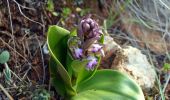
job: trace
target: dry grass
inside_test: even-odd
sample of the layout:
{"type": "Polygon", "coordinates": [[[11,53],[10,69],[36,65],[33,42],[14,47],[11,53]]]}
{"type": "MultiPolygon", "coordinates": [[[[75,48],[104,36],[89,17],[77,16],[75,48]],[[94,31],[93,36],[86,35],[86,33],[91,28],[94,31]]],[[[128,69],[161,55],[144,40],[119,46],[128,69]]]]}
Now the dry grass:
{"type": "Polygon", "coordinates": [[[154,99],[160,99],[164,100],[169,98],[169,97],[166,91],[166,86],[167,88],[170,78],[170,74],[168,73],[164,73],[162,70],[163,64],[170,61],[169,57],[169,50],[170,32],[170,11],[169,13],[170,8],[170,4],[169,0],[115,0],[117,1],[113,1],[114,11],[119,17],[118,22],[119,22],[123,23],[119,26],[122,27],[123,25],[123,28],[121,28],[109,29],[110,33],[112,33],[113,37],[121,40],[125,40],[126,41],[122,44],[125,45],[130,44],[140,49],[143,53],[147,55],[150,62],[155,69],[157,73],[157,77],[156,88],[158,89],[156,94],[148,95],[154,97],[154,99]],[[161,40],[156,42],[151,41],[147,41],[140,38],[142,37],[150,39],[155,39],[151,36],[153,35],[154,37],[154,32],[156,36],[157,34],[159,38],[154,38],[159,40],[161,40]],[[158,51],[162,50],[161,54],[153,51],[157,51],[151,49],[154,47],[156,46],[158,47],[158,51]],[[133,28],[137,26],[138,30],[133,28]],[[164,80],[161,80],[163,76],[164,80]],[[137,36],[140,34],[140,37],[137,36]],[[162,46],[157,46],[157,45],[161,45],[162,46]]]}

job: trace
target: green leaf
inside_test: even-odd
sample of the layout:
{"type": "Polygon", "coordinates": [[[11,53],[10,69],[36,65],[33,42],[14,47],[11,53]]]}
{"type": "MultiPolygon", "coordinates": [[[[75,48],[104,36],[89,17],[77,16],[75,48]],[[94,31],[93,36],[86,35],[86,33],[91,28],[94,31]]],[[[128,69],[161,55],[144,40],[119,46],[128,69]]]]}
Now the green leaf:
{"type": "Polygon", "coordinates": [[[47,1],[47,5],[46,9],[54,16],[58,16],[60,14],[56,12],[55,12],[53,0],[49,0],[47,1]]]}
{"type": "Polygon", "coordinates": [[[75,28],[71,30],[70,35],[71,36],[77,36],[77,29],[75,28]]]}
{"type": "Polygon", "coordinates": [[[47,42],[49,49],[49,50],[52,54],[52,56],[57,58],[58,62],[60,62],[64,67],[65,65],[66,58],[67,48],[67,43],[68,37],[70,32],[66,30],[65,29],[55,25],[54,26],[50,26],[48,31],[47,42]]]}
{"type": "Polygon", "coordinates": [[[52,58],[50,58],[49,64],[49,68],[51,79],[50,80],[52,84],[55,88],[58,93],[62,96],[63,96],[67,93],[66,92],[65,84],[61,77],[58,73],[57,67],[58,67],[54,59],[52,58]]]}
{"type": "Polygon", "coordinates": [[[60,14],[58,13],[53,11],[53,13],[52,11],[53,16],[58,16],[60,14]]]}
{"type": "Polygon", "coordinates": [[[62,9],[62,17],[67,18],[71,13],[72,12],[70,8],[66,7],[62,9]]]}
{"type": "Polygon", "coordinates": [[[80,83],[77,87],[76,92],[77,90],[77,95],[72,97],[71,100],[144,100],[144,96],[140,87],[131,79],[125,75],[117,71],[109,70],[100,70],[95,73],[95,74],[92,78],[84,82],[80,83]]]}
{"type": "Polygon", "coordinates": [[[98,61],[99,63],[98,64],[93,71],[88,71],[86,68],[86,66],[89,61],[85,59],[81,61],[79,60],[74,60],[71,65],[72,68],[74,72],[77,79],[76,80],[76,85],[83,81],[85,81],[91,78],[95,73],[100,63],[101,58],[99,58],[98,61]]]}
{"type": "Polygon", "coordinates": [[[104,34],[102,34],[100,39],[99,42],[103,44],[104,42],[104,34]]]}
{"type": "Polygon", "coordinates": [[[71,64],[73,60],[73,59],[70,53],[69,54],[69,49],[67,52],[67,57],[66,62],[67,66],[66,64],[67,68],[67,71],[69,75],[71,78],[72,79],[73,70],[71,66],[71,64]]]}
{"type": "Polygon", "coordinates": [[[86,70],[85,68],[88,62],[88,60],[81,60],[83,61],[78,60],[74,60],[71,64],[72,69],[74,73],[74,75],[76,78],[76,83],[74,84],[77,84],[84,79],[86,78],[84,77],[88,77],[88,74],[89,76],[91,72],[86,70]]]}
{"type": "Polygon", "coordinates": [[[54,5],[53,0],[48,0],[47,3],[47,8],[46,9],[51,12],[55,11],[54,10],[54,5]]]}
{"type": "Polygon", "coordinates": [[[9,52],[7,51],[3,51],[0,55],[0,63],[3,64],[7,62],[9,60],[10,56],[9,52]]]}
{"type": "MultiPolygon", "coordinates": [[[[61,77],[61,78],[64,82],[66,86],[66,89],[68,93],[66,94],[71,95],[75,95],[75,92],[73,88],[72,87],[71,79],[69,75],[64,66],[66,66],[66,62],[67,46],[67,42],[69,34],[69,31],[66,30],[58,26],[54,25],[55,26],[50,26],[48,31],[47,42],[50,53],[52,57],[55,61],[56,62],[56,66],[57,72],[53,72],[56,73],[58,72],[61,77]]],[[[55,79],[55,76],[51,76],[51,77],[55,79]]],[[[53,81],[55,81],[54,79],[53,81]]]]}
{"type": "Polygon", "coordinates": [[[5,78],[6,82],[10,82],[11,80],[11,71],[6,62],[5,64],[5,72],[4,70],[5,78]]]}
{"type": "Polygon", "coordinates": [[[165,71],[169,71],[170,69],[170,64],[166,63],[165,63],[163,67],[164,72],[165,71]]]}

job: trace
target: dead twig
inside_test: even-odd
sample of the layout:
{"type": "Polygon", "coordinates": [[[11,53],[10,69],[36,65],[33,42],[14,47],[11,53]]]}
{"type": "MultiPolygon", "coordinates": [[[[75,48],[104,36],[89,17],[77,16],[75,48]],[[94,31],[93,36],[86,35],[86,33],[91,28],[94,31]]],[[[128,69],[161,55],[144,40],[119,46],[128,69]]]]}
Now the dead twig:
{"type": "Polygon", "coordinates": [[[166,81],[166,82],[163,89],[163,94],[165,92],[166,88],[167,87],[170,80],[170,73],[169,73],[167,78],[166,81]]]}
{"type": "Polygon", "coordinates": [[[20,12],[22,16],[23,16],[30,21],[38,24],[42,26],[43,27],[45,26],[41,23],[31,19],[24,14],[21,9],[21,5],[20,4],[15,2],[15,0],[13,0],[17,5],[20,12]]]}
{"type": "Polygon", "coordinates": [[[8,46],[8,48],[9,48],[11,49],[15,52],[27,62],[28,62],[28,64],[32,66],[30,62],[21,54],[18,52],[7,43],[1,38],[0,39],[4,44],[8,46]]]}
{"type": "Polygon", "coordinates": [[[36,37],[39,47],[41,55],[42,64],[43,66],[42,65],[43,69],[43,84],[44,84],[46,73],[45,69],[44,58],[41,46],[40,42],[37,37],[36,35],[36,37]]]}
{"type": "Polygon", "coordinates": [[[31,8],[24,6],[20,4],[15,0],[13,0],[16,4],[25,9],[32,10],[36,10],[33,8],[31,8]]]}
{"type": "MultiPolygon", "coordinates": [[[[10,7],[9,2],[9,0],[7,0],[7,4],[9,16],[10,21],[11,33],[12,34],[11,37],[13,41],[13,45],[15,51],[16,49],[14,36],[14,32],[12,19],[10,7]]],[[[17,56],[15,52],[14,57],[16,60],[15,64],[17,67],[17,56]]]]}
{"type": "Polygon", "coordinates": [[[0,87],[4,93],[9,99],[10,100],[15,100],[13,98],[8,92],[2,85],[0,82],[0,87]]]}

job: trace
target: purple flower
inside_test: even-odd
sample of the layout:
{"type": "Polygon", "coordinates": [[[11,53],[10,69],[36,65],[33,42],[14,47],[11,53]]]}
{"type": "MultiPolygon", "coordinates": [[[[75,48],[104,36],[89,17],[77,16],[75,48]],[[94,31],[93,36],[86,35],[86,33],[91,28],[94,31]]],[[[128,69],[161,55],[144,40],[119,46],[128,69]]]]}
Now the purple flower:
{"type": "Polygon", "coordinates": [[[92,44],[92,48],[91,46],[90,51],[95,52],[93,53],[100,51],[102,48],[102,46],[98,44],[92,44]]]}
{"type": "Polygon", "coordinates": [[[105,54],[103,49],[100,50],[101,56],[105,57],[105,54]]]}
{"type": "Polygon", "coordinates": [[[104,57],[105,56],[104,51],[102,48],[103,48],[103,46],[99,44],[95,44],[97,43],[93,44],[87,49],[87,55],[92,53],[95,54],[93,53],[98,54],[99,54],[104,57]]]}
{"type": "Polygon", "coordinates": [[[75,50],[74,48],[75,56],[74,54],[75,58],[79,59],[82,58],[83,54],[83,49],[77,48],[75,50]]]}
{"type": "Polygon", "coordinates": [[[88,56],[87,59],[88,60],[90,61],[86,64],[88,65],[86,66],[87,70],[94,70],[94,67],[97,65],[98,61],[97,63],[97,58],[93,56],[88,56]]]}

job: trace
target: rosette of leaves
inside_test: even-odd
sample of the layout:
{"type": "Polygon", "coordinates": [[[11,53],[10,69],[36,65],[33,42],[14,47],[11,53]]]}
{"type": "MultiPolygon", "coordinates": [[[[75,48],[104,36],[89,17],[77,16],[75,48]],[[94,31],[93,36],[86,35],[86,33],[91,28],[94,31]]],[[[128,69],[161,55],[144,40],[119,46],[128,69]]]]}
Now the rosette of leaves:
{"type": "Polygon", "coordinates": [[[71,100],[94,100],[92,99],[101,100],[144,100],[144,96],[140,87],[131,79],[126,75],[114,70],[109,69],[105,69],[99,70],[96,68],[99,66],[101,55],[93,54],[96,58],[97,64],[94,65],[92,69],[88,70],[87,69],[89,61],[88,57],[87,57],[86,53],[81,54],[81,52],[77,59],[73,52],[72,45],[72,44],[76,44],[73,47],[78,47],[84,51],[86,51],[87,50],[83,48],[89,47],[89,43],[92,44],[96,43],[93,40],[94,34],[99,43],[102,44],[103,40],[103,35],[96,34],[96,29],[94,29],[92,34],[91,26],[85,25],[82,27],[78,28],[78,33],[77,35],[77,31],[72,31],[70,32],[67,30],[58,26],[54,25],[55,26],[50,26],[48,31],[47,42],[51,57],[49,65],[52,85],[55,87],[57,92],[66,99],[71,100]],[[87,43],[86,39],[89,40],[87,43]],[[92,41],[94,42],[88,42],[92,41]],[[83,28],[85,29],[80,29],[83,28]],[[91,31],[88,30],[90,29],[91,31]]]}

